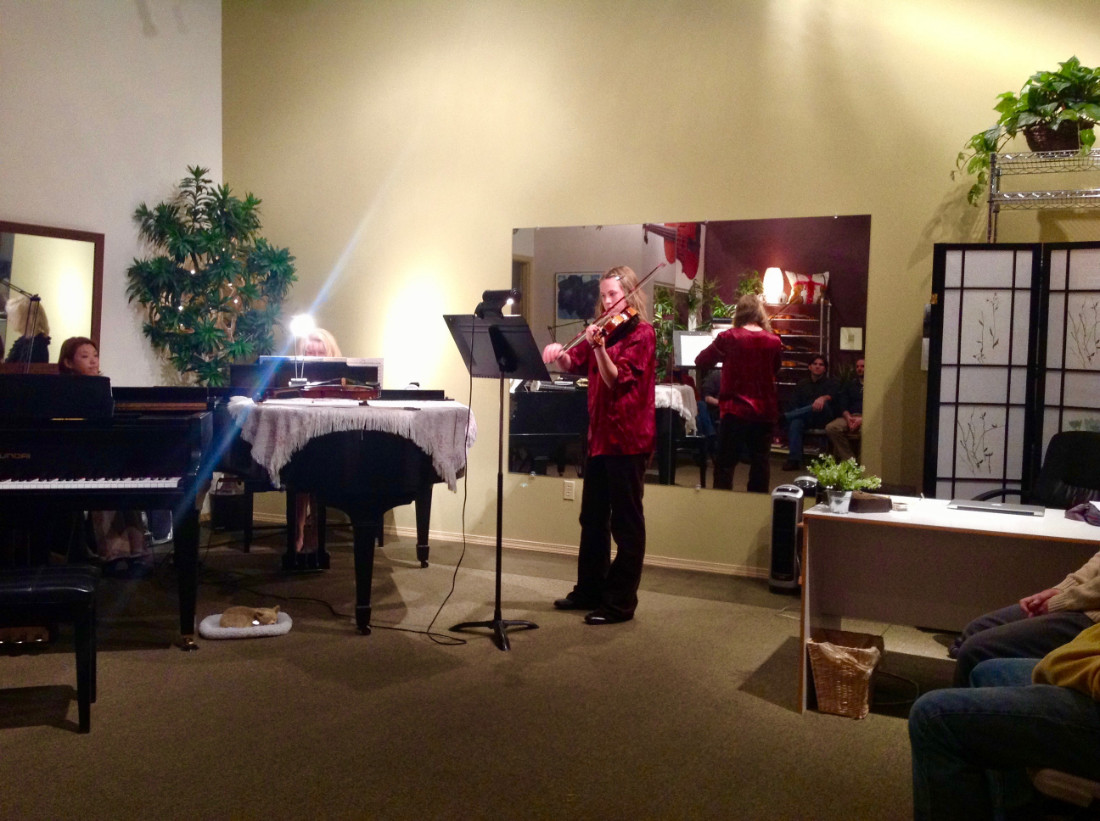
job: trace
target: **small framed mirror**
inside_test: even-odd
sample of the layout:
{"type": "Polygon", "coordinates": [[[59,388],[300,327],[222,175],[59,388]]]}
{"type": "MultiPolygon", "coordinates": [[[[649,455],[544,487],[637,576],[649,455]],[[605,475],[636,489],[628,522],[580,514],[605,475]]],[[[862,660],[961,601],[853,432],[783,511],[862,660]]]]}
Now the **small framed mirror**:
{"type": "Polygon", "coordinates": [[[20,349],[30,349],[33,364],[56,363],[62,341],[73,336],[86,336],[99,345],[104,248],[104,234],[20,223],[0,221],[0,340],[3,344],[3,358],[6,362],[16,341],[26,334],[37,336],[48,327],[48,342],[40,339],[37,344],[23,344],[20,349]]]}

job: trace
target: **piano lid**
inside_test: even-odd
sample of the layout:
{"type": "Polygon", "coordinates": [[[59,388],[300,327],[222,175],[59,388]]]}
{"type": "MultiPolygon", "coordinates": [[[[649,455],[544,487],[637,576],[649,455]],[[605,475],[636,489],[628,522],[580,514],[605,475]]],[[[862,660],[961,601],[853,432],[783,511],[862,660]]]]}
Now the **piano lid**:
{"type": "Polygon", "coordinates": [[[15,421],[61,419],[110,419],[113,414],[113,401],[109,377],[102,376],[79,376],[71,374],[0,374],[0,421],[15,421]]]}

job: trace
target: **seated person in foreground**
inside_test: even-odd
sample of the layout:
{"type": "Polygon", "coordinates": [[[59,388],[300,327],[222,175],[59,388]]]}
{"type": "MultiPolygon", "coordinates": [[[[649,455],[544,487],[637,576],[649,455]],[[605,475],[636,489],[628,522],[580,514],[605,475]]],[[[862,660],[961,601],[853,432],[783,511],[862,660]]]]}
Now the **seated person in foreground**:
{"type": "Polygon", "coordinates": [[[796,384],[789,402],[789,409],[782,415],[788,426],[788,458],[783,466],[783,470],[801,470],[803,466],[803,436],[806,429],[823,428],[836,417],[832,403],[838,389],[836,384],[827,374],[827,359],[822,355],[815,355],[809,366],[810,375],[796,384]]]}
{"type": "MultiPolygon", "coordinates": [[[[146,544],[144,523],[141,510],[114,511],[108,510],[95,510],[90,512],[90,517],[96,554],[101,559],[119,570],[127,569],[132,572],[147,569],[152,555],[146,544]],[[122,562],[129,562],[129,566],[123,569],[122,562]]],[[[96,344],[88,337],[72,337],[63,341],[59,355],[58,369],[60,373],[78,375],[99,375],[99,353],[96,344]]]]}
{"type": "Polygon", "coordinates": [[[862,415],[864,376],[864,360],[861,356],[856,362],[855,367],[856,378],[841,388],[835,408],[840,415],[824,426],[833,452],[837,461],[855,457],[853,442],[860,439],[862,430],[862,415]]]}
{"type": "Polygon", "coordinates": [[[1014,658],[984,661],[973,670],[969,689],[937,689],[918,698],[908,719],[912,756],[914,815],[916,821],[1043,817],[1025,769],[1049,768],[1094,781],[1100,778],[1100,627],[1095,624],[1069,643],[1048,653],[1042,660],[1014,658]]]}
{"type": "Polygon", "coordinates": [[[1085,629],[1100,621],[1100,551],[1081,567],[1068,575],[1057,585],[1024,598],[1020,602],[978,617],[966,627],[949,652],[957,659],[953,686],[966,687],[972,669],[981,661],[996,658],[1039,658],[1072,640],[1085,629]]]}
{"type": "MultiPolygon", "coordinates": [[[[314,514],[317,504],[311,493],[296,493],[295,498],[295,512],[296,524],[295,545],[298,552],[317,550],[318,544],[317,523],[314,514]]],[[[339,346],[332,333],[322,328],[314,328],[309,334],[296,340],[295,356],[338,357],[342,356],[339,346]]]]}

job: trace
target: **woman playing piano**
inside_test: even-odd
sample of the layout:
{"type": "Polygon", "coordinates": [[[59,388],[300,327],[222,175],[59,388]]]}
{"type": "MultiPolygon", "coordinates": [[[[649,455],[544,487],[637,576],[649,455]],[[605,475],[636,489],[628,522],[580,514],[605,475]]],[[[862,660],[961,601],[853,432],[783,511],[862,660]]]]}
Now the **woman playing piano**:
{"type": "MultiPolygon", "coordinates": [[[[107,565],[104,572],[127,572],[139,575],[149,569],[152,554],[146,545],[144,521],[140,510],[110,511],[90,511],[96,553],[107,565]]],[[[82,376],[100,376],[98,346],[88,337],[70,337],[63,342],[60,350],[58,367],[61,373],[82,376]]]]}
{"type": "Polygon", "coordinates": [[[655,444],[655,331],[648,322],[644,295],[637,288],[637,276],[631,268],[621,265],[602,274],[596,312],[602,316],[620,316],[636,310],[636,318],[621,324],[621,332],[606,336],[598,321],[586,328],[584,341],[567,351],[558,343],[552,343],[543,350],[543,361],[569,371],[588,375],[589,430],[580,519],[581,529],[576,586],[566,597],[553,602],[561,610],[589,609],[584,621],[591,625],[613,624],[634,618],[646,544],[646,532],[642,501],[646,466],[655,444]],[[610,559],[612,537],[617,545],[615,560],[610,559]]]}
{"type": "MultiPolygon", "coordinates": [[[[296,550],[300,552],[317,550],[317,526],[313,511],[316,505],[310,493],[298,493],[295,497],[296,539],[296,550]]],[[[296,339],[296,356],[338,357],[342,355],[337,342],[332,333],[322,328],[315,328],[305,336],[296,339]]]]}

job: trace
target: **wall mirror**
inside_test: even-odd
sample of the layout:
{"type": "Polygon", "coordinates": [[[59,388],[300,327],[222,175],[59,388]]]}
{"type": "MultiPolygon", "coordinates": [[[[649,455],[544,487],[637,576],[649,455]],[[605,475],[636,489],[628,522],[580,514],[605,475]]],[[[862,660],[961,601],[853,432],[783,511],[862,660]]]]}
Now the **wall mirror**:
{"type": "MultiPolygon", "coordinates": [[[[713,486],[713,459],[708,443],[690,435],[699,407],[691,408],[704,377],[693,368],[694,350],[707,339],[717,303],[729,305],[773,268],[780,290],[768,298],[774,329],[783,336],[783,369],[777,377],[781,403],[797,381],[807,376],[809,361],[818,352],[826,353],[832,378],[850,378],[863,351],[870,244],[870,215],[515,229],[513,233],[513,286],[523,293],[515,312],[524,314],[540,347],[552,341],[566,342],[581,331],[595,309],[598,275],[613,265],[628,264],[640,277],[664,262],[643,287],[658,336],[659,379],[658,398],[658,447],[646,481],[692,488],[713,486]]],[[[583,433],[587,420],[584,392],[568,377],[549,385],[513,385],[509,423],[509,469],[514,472],[577,476],[583,471],[583,433]]],[[[770,482],[773,487],[799,475],[780,470],[787,455],[783,431],[777,427],[770,482]]],[[[742,463],[735,471],[734,490],[744,490],[748,468],[742,463]]],[[[808,436],[807,458],[826,444],[808,436]]]]}
{"type": "Polygon", "coordinates": [[[47,351],[48,362],[56,364],[61,343],[70,336],[87,336],[99,344],[104,245],[104,234],[42,226],[0,221],[0,338],[6,360],[14,342],[24,333],[24,327],[15,327],[16,321],[9,321],[9,301],[12,308],[12,320],[28,313],[15,308],[25,292],[37,296],[39,308],[48,319],[50,342],[47,351]]]}

